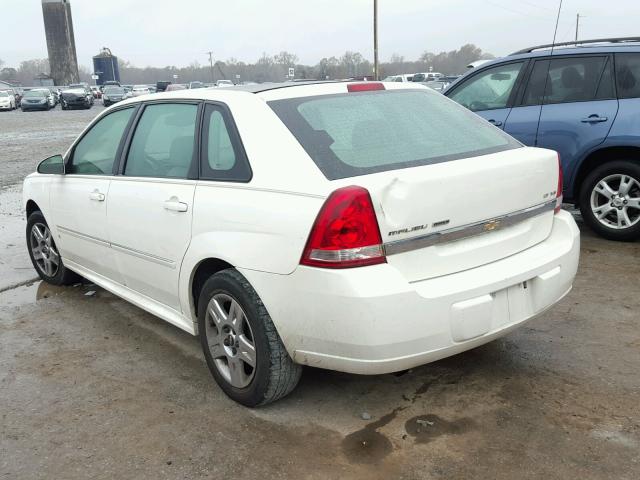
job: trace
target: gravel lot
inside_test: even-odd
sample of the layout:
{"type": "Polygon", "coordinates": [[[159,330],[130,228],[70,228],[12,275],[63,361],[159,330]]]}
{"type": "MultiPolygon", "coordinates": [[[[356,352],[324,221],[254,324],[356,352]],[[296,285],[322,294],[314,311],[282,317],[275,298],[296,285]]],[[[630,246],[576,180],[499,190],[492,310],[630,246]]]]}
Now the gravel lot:
{"type": "MultiPolygon", "coordinates": [[[[634,480],[640,477],[640,243],[623,244],[604,241],[583,228],[581,265],[573,291],[556,307],[505,338],[469,352],[398,375],[366,377],[306,368],[300,387],[282,402],[252,411],[227,400],[210,377],[196,339],[91,284],[60,288],[33,281],[19,287],[0,286],[0,478],[15,479],[263,478],[352,479],[490,478],[495,479],[599,479],[634,480]]],[[[2,186],[18,183],[45,156],[62,152],[101,107],[87,111],[27,113],[0,113],[0,157],[3,161],[2,186]]],[[[19,268],[35,276],[15,252],[20,251],[25,221],[19,209],[19,186],[13,186],[0,192],[0,279],[19,268]]]]}
{"type": "Polygon", "coordinates": [[[3,171],[0,183],[1,187],[21,182],[26,175],[34,171],[38,163],[46,157],[57,154],[63,154],[77,136],[91,120],[105,108],[97,102],[92,108],[87,110],[72,110],[62,111],[60,105],[49,111],[36,111],[24,112],[20,110],[10,111],[0,111],[0,157],[2,161],[3,171]]]}

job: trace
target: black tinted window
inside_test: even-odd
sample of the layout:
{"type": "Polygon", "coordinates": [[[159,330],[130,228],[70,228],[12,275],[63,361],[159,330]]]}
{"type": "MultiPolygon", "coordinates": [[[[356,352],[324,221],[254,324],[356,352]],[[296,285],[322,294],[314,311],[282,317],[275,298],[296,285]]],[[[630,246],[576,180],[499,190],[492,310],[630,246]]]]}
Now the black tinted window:
{"type": "Polygon", "coordinates": [[[615,60],[616,64],[616,74],[618,94],[618,98],[636,98],[640,97],[640,53],[627,53],[623,54],[616,54],[615,60]]]}
{"type": "Polygon", "coordinates": [[[577,102],[614,98],[612,72],[610,61],[605,57],[577,57],[550,60],[536,60],[523,96],[522,105],[540,105],[543,101],[543,94],[546,85],[545,104],[577,102]]]}
{"type": "Polygon", "coordinates": [[[75,147],[69,173],[83,174],[112,175],[113,166],[121,139],[133,112],[135,108],[131,107],[113,112],[99,120],[84,136],[75,147]]]}
{"type": "Polygon", "coordinates": [[[196,119],[198,107],[192,104],[157,104],[147,106],[136,128],[128,154],[124,174],[128,176],[181,178],[187,178],[193,158],[196,119]]]}
{"type": "Polygon", "coordinates": [[[588,101],[599,99],[613,98],[613,92],[611,74],[611,68],[607,66],[607,57],[571,57],[550,60],[540,60],[536,62],[524,95],[523,104],[528,105],[540,104],[542,97],[542,92],[546,86],[544,103],[549,104],[588,101]]]}
{"type": "Polygon", "coordinates": [[[202,135],[203,142],[200,178],[208,180],[243,181],[250,181],[252,174],[237,132],[227,112],[218,106],[207,105],[204,117],[202,135]]]}

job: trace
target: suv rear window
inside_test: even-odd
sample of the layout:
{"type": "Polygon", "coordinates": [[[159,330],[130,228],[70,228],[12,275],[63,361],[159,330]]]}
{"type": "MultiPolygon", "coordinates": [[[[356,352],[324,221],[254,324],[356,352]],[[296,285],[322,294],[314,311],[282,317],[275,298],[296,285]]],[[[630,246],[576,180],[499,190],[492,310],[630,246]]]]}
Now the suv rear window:
{"type": "Polygon", "coordinates": [[[397,169],[431,164],[488,154],[521,147],[519,143],[474,114],[437,93],[420,90],[382,91],[354,93],[286,99],[268,102],[270,106],[293,134],[326,177],[331,180],[397,169]]]}

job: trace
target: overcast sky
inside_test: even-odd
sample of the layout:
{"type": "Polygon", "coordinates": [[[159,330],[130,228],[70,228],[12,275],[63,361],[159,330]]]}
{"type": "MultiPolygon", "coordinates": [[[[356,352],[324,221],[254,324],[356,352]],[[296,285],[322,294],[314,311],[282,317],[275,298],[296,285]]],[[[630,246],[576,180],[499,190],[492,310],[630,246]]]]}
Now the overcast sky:
{"type": "MultiPolygon", "coordinates": [[[[271,55],[285,49],[298,55],[302,63],[315,64],[324,56],[339,56],[346,50],[360,51],[367,59],[373,59],[372,36],[372,0],[71,0],[79,64],[90,67],[92,58],[102,46],[110,47],[114,54],[139,66],[184,66],[194,61],[208,63],[206,51],[213,50],[215,59],[225,60],[230,57],[253,63],[264,51],[271,55]]],[[[466,43],[473,43],[486,51],[498,56],[532,45],[551,42],[559,0],[379,0],[379,49],[382,62],[395,53],[416,60],[424,50],[436,52],[455,49],[466,43]]],[[[639,0],[564,0],[557,41],[569,41],[574,37],[576,12],[582,14],[580,38],[638,35],[639,0]]],[[[16,66],[21,60],[46,57],[47,53],[40,0],[1,0],[3,22],[0,32],[0,58],[9,66],[16,66]]]]}

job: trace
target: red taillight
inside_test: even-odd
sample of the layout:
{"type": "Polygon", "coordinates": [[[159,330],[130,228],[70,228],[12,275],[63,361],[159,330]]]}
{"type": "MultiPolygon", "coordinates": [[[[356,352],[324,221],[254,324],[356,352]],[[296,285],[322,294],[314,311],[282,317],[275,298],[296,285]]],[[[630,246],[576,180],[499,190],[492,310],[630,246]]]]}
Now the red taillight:
{"type": "Polygon", "coordinates": [[[559,154],[558,155],[558,183],[556,193],[556,204],[554,209],[554,213],[558,213],[561,209],[563,201],[563,171],[559,154]]]}
{"type": "Polygon", "coordinates": [[[352,83],[347,85],[348,92],[359,92],[368,91],[385,90],[383,83],[379,82],[365,82],[363,83],[352,83]]]}
{"type": "Polygon", "coordinates": [[[381,237],[375,213],[369,192],[364,188],[356,186],[349,186],[334,191],[325,202],[318,215],[312,228],[301,259],[301,265],[328,268],[344,268],[380,264],[386,261],[383,250],[381,237]]]}

